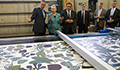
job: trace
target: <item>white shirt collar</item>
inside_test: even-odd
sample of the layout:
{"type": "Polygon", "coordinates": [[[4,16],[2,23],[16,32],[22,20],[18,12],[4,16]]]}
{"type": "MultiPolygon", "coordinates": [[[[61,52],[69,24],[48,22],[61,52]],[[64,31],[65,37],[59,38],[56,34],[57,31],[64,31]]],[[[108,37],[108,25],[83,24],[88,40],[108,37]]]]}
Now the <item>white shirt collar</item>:
{"type": "Polygon", "coordinates": [[[101,9],[98,9],[102,11],[102,7],[101,9]]]}
{"type": "Polygon", "coordinates": [[[115,8],[111,8],[111,14],[109,15],[113,15],[116,9],[116,6],[115,8]]]}
{"type": "Polygon", "coordinates": [[[80,11],[85,12],[85,9],[84,11],[82,10],[80,11]]]}
{"type": "MultiPolygon", "coordinates": [[[[67,12],[68,14],[68,10],[66,10],[67,12]]],[[[71,13],[71,9],[69,12],[71,13]]]]}
{"type": "Polygon", "coordinates": [[[116,10],[116,6],[114,9],[113,7],[110,9],[115,11],[116,10]]]}

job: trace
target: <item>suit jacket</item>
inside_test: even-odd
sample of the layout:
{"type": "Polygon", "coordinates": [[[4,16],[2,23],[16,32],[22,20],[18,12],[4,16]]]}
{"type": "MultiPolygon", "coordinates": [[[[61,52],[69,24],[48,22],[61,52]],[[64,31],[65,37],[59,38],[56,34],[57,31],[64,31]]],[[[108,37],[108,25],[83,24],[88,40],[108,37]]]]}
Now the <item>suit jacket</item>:
{"type": "Polygon", "coordinates": [[[36,20],[34,21],[33,30],[35,32],[40,32],[38,33],[46,32],[46,26],[45,21],[46,15],[46,11],[44,9],[45,17],[43,15],[42,10],[39,6],[38,8],[34,8],[31,18],[31,21],[36,20]]]}
{"type": "Polygon", "coordinates": [[[61,31],[62,31],[60,24],[63,22],[60,20],[61,15],[58,13],[56,13],[56,17],[54,18],[53,14],[51,13],[47,15],[49,16],[47,17],[52,17],[52,19],[50,21],[48,18],[48,22],[49,26],[48,29],[50,33],[55,33],[56,28],[57,29],[61,31]]]}
{"type": "MultiPolygon", "coordinates": [[[[65,9],[61,11],[61,17],[63,13],[67,11],[67,9],[65,9]]],[[[61,26],[63,26],[64,22],[63,23],[62,21],[61,26]]],[[[73,11],[73,10],[72,9],[72,11],[73,11]]]]}
{"type": "Polygon", "coordinates": [[[100,16],[102,18],[100,18],[98,23],[96,18],[95,17],[96,16],[98,16],[99,9],[96,9],[94,16],[95,19],[95,25],[99,25],[100,27],[104,27],[105,20],[104,19],[104,18],[106,14],[106,10],[104,9],[102,9],[100,16]]]}
{"type": "Polygon", "coordinates": [[[75,21],[76,22],[77,21],[76,12],[72,10],[71,11],[71,18],[73,21],[73,23],[66,23],[66,20],[69,19],[68,14],[67,16],[67,11],[62,11],[64,12],[60,15],[64,17],[62,26],[64,27],[63,30],[64,33],[68,33],[69,31],[69,27],[71,27],[73,33],[75,33],[76,27],[75,21]]]}
{"type": "MultiPolygon", "coordinates": [[[[78,10],[77,19],[77,26],[79,26],[79,27],[83,25],[82,20],[82,16],[81,18],[82,14],[82,10],[80,10],[79,12],[78,10]]],[[[86,26],[90,26],[90,15],[89,11],[86,11],[85,9],[85,24],[86,26]]]]}
{"type": "Polygon", "coordinates": [[[117,7],[112,17],[112,19],[115,21],[111,23],[107,23],[107,20],[110,20],[110,17],[111,9],[108,10],[105,17],[106,23],[107,26],[112,28],[116,27],[120,19],[120,12],[118,8],[117,7]]]}
{"type": "Polygon", "coordinates": [[[66,10],[68,9],[65,9],[61,11],[61,16],[66,10]]]}
{"type": "MultiPolygon", "coordinates": [[[[68,10],[66,9],[65,9],[61,11],[61,15],[66,11],[68,10]]],[[[73,11],[73,10],[72,9],[72,11],[73,11]]]]}

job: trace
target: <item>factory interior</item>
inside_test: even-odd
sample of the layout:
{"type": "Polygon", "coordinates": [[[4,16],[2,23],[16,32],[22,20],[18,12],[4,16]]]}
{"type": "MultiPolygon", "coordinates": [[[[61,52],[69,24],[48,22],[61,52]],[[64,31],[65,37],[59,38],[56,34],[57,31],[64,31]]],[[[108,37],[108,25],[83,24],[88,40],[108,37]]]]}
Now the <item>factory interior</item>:
{"type": "Polygon", "coordinates": [[[120,0],[0,0],[0,70],[120,70],[120,0]],[[101,28],[97,30],[98,26],[99,23],[104,25],[101,28]],[[99,9],[102,4],[102,10],[99,16],[98,17],[99,11],[100,9],[99,9]],[[70,16],[66,16],[69,12],[69,7],[70,9],[71,14],[69,19],[68,17],[70,16]],[[85,5],[85,11],[84,18],[82,13],[79,12],[84,12],[83,9],[85,5]],[[55,12],[55,16],[53,15],[54,11],[53,11],[54,6],[56,10],[55,12]],[[106,13],[102,14],[101,14],[104,9],[106,13]],[[44,6],[44,9],[42,9],[42,6],[44,6]],[[43,29],[43,33],[41,33],[42,31],[42,27],[43,29]],[[80,32],[80,29],[84,30],[80,32]],[[54,33],[50,32],[53,30],[54,33]],[[65,11],[63,13],[63,10],[67,10],[65,11]],[[68,33],[65,32],[68,30],[68,33]],[[95,15],[96,13],[97,11],[97,15],[95,15]],[[52,25],[54,26],[52,29],[52,25]],[[97,16],[98,18],[95,17],[97,16]],[[66,21],[69,20],[68,22],[66,21]],[[81,26],[83,25],[84,27],[81,26]]]}

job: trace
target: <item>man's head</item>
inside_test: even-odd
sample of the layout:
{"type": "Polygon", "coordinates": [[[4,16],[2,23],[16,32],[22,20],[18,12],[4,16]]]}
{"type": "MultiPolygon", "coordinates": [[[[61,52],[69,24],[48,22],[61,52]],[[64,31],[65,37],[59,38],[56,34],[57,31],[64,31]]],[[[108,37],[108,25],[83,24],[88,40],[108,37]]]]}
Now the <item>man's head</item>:
{"type": "Polygon", "coordinates": [[[103,2],[99,3],[99,8],[100,10],[103,6],[103,3],[101,3],[103,2]]]}
{"type": "Polygon", "coordinates": [[[57,9],[55,5],[53,4],[51,7],[51,11],[54,12],[56,12],[57,9]]]}
{"type": "Polygon", "coordinates": [[[86,6],[85,2],[84,4],[83,2],[81,5],[82,10],[85,10],[86,6]]]}
{"type": "Polygon", "coordinates": [[[117,6],[117,2],[118,1],[114,0],[111,5],[112,5],[113,9],[114,8],[117,6]]]}
{"type": "Polygon", "coordinates": [[[46,2],[45,1],[41,1],[40,4],[41,9],[44,9],[45,5],[46,7],[46,2]]]}
{"type": "Polygon", "coordinates": [[[67,10],[71,10],[72,8],[72,3],[69,2],[66,4],[67,10]]]}

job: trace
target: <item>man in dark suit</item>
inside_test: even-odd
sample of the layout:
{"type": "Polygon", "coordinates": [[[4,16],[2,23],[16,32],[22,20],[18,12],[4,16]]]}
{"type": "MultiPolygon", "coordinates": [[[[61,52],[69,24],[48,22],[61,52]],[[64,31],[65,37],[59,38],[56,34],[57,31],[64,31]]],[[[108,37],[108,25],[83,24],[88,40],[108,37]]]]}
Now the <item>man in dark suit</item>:
{"type": "Polygon", "coordinates": [[[40,36],[45,35],[46,29],[45,19],[46,17],[46,10],[45,12],[44,8],[46,4],[46,2],[45,1],[41,1],[40,6],[41,7],[35,8],[34,8],[31,18],[28,17],[28,22],[30,22],[34,20],[35,20],[34,23],[33,27],[34,35],[36,36],[40,36]]]}
{"type": "Polygon", "coordinates": [[[76,29],[75,23],[77,19],[76,16],[76,12],[72,10],[72,2],[71,4],[70,2],[66,4],[66,8],[67,6],[66,10],[64,10],[61,14],[62,17],[64,17],[62,27],[63,25],[63,33],[68,34],[74,34],[75,33],[75,29],[76,29]]]}
{"type": "Polygon", "coordinates": [[[118,2],[114,1],[112,3],[112,8],[108,10],[105,17],[106,23],[106,27],[110,27],[113,28],[117,26],[120,19],[120,12],[118,8],[116,8],[117,3],[118,2]]]}
{"type": "MultiPolygon", "coordinates": [[[[61,16],[66,10],[67,12],[67,7],[65,10],[64,8],[61,12],[61,16]]],[[[65,32],[63,30],[63,26],[64,22],[62,22],[61,25],[62,32],[65,32]]],[[[73,11],[73,10],[72,9],[72,11],[73,11]]]]}
{"type": "Polygon", "coordinates": [[[102,8],[103,4],[102,2],[100,3],[99,4],[99,9],[96,9],[94,14],[95,22],[95,27],[96,25],[95,30],[97,32],[99,32],[99,30],[103,30],[104,28],[105,22],[104,18],[106,14],[106,10],[102,8]]]}
{"type": "Polygon", "coordinates": [[[90,14],[86,9],[85,11],[86,4],[84,3],[81,4],[82,10],[78,11],[77,18],[77,25],[78,33],[82,33],[83,30],[85,34],[86,33],[88,32],[88,29],[90,29],[90,14]]]}

